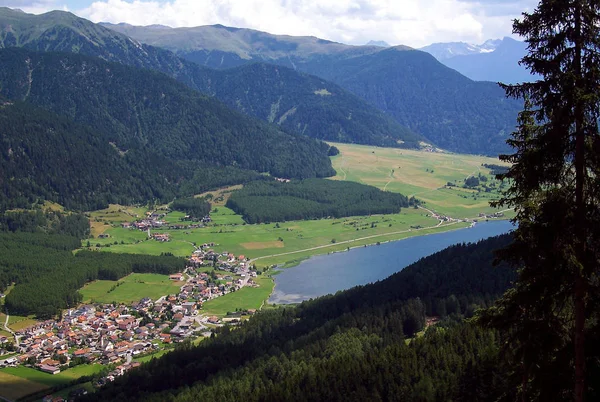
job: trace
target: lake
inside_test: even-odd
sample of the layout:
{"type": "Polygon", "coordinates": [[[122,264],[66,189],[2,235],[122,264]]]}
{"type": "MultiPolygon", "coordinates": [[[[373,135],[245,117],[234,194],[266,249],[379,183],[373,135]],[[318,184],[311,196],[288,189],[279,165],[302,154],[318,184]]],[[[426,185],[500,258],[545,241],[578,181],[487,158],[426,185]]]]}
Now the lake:
{"type": "Polygon", "coordinates": [[[275,288],[269,300],[270,303],[284,304],[295,303],[343,290],[384,279],[420,259],[458,243],[476,242],[483,239],[509,232],[514,227],[508,220],[477,223],[474,227],[441,233],[415,237],[373,246],[355,248],[348,251],[312,257],[294,267],[282,270],[275,278],[275,288]]]}

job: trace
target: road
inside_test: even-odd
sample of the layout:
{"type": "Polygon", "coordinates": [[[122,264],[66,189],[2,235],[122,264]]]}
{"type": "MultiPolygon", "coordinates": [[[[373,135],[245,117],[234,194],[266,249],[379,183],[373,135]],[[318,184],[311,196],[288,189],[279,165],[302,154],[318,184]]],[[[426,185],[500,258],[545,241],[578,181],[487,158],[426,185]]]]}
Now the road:
{"type": "MultiPolygon", "coordinates": [[[[300,253],[336,246],[342,244],[347,244],[363,240],[373,239],[379,237],[394,235],[425,230],[438,228],[442,226],[445,221],[440,219],[437,225],[415,229],[411,229],[393,232],[379,234],[358,238],[310,248],[282,253],[257,257],[248,261],[251,263],[258,260],[267,258],[276,257],[300,253]]],[[[453,225],[462,221],[472,221],[479,218],[456,219],[456,218],[447,217],[449,223],[443,227],[445,227],[453,225]]],[[[437,215],[434,211],[421,206],[418,207],[424,210],[431,214],[433,217],[437,215]]],[[[505,209],[504,211],[498,211],[503,213],[512,210],[510,209],[505,209]]]]}
{"type": "Polygon", "coordinates": [[[13,335],[15,339],[15,346],[18,346],[19,344],[19,338],[15,333],[13,330],[8,327],[9,317],[8,310],[6,310],[6,319],[4,325],[5,330],[13,335]]]}
{"type": "MultiPolygon", "coordinates": [[[[372,239],[380,237],[400,234],[437,228],[440,227],[441,223],[436,224],[438,225],[414,229],[410,229],[399,231],[379,234],[353,239],[314,247],[306,249],[293,251],[282,253],[264,256],[257,257],[249,261],[252,263],[257,260],[266,258],[283,256],[293,254],[316,250],[336,246],[342,244],[347,244],[359,241],[364,240],[372,239]]],[[[458,220],[452,222],[444,226],[450,226],[455,224],[459,222],[458,220]]]]}

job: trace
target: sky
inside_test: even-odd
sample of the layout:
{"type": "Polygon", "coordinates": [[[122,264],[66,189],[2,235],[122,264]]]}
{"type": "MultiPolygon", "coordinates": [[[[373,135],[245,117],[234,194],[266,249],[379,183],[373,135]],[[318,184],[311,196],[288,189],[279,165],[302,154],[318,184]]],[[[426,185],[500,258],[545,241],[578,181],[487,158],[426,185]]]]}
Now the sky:
{"type": "Polygon", "coordinates": [[[185,27],[216,24],[260,30],[274,34],[284,34],[298,36],[311,36],[354,45],[364,44],[371,40],[381,40],[393,45],[405,45],[417,48],[436,42],[465,42],[479,44],[486,40],[512,36],[512,20],[519,17],[523,11],[533,11],[539,0],[315,0],[0,0],[0,6],[19,8],[26,12],[37,14],[57,9],[68,11],[94,22],[128,23],[134,25],[144,25],[159,24],[174,27],[185,27]]]}

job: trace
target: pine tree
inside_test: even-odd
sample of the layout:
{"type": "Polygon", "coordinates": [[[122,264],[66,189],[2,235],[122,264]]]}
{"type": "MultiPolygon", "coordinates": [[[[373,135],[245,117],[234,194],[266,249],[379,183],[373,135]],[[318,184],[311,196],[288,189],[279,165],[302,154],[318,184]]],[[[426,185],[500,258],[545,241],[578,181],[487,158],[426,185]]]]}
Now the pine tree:
{"type": "Polygon", "coordinates": [[[586,388],[586,361],[594,365],[595,360],[584,354],[591,343],[585,334],[598,332],[594,329],[598,311],[595,299],[598,289],[600,231],[600,183],[598,179],[600,142],[598,127],[600,92],[600,3],[596,1],[568,0],[542,0],[532,13],[524,13],[522,19],[514,21],[513,32],[526,38],[529,52],[520,62],[542,78],[536,82],[503,86],[509,96],[526,99],[524,111],[520,115],[517,129],[509,143],[515,150],[514,154],[500,157],[513,165],[504,177],[512,181],[509,190],[497,205],[514,207],[519,226],[515,233],[515,242],[500,255],[521,267],[518,282],[495,306],[480,316],[481,323],[508,330],[505,352],[513,364],[514,373],[520,377],[520,393],[524,399],[574,399],[580,402],[591,388],[586,388]]]}

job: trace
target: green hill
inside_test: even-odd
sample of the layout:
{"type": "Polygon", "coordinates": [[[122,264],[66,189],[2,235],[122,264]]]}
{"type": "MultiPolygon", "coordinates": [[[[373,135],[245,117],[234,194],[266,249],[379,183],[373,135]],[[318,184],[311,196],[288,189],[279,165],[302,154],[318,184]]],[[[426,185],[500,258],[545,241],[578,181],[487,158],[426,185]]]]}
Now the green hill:
{"type": "Polygon", "coordinates": [[[216,97],[232,107],[263,120],[278,124],[287,130],[301,133],[311,137],[342,142],[387,146],[416,147],[422,138],[358,97],[331,83],[290,70],[268,66],[260,67],[256,66],[225,71],[216,71],[179,58],[170,51],[142,44],[124,35],[66,12],[55,11],[41,15],[32,15],[0,7],[0,48],[16,46],[39,51],[56,51],[78,53],[128,65],[162,72],[192,88],[216,97]]]}

